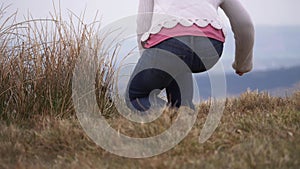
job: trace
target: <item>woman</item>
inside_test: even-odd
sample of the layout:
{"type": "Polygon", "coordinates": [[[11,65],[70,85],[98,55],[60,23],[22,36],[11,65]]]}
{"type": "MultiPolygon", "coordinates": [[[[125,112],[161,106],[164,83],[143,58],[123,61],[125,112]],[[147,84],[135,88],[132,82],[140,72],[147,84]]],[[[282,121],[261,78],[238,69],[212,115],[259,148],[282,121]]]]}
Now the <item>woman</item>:
{"type": "Polygon", "coordinates": [[[217,11],[219,7],[222,8],[229,19],[235,39],[235,59],[232,65],[236,73],[241,76],[252,70],[252,64],[254,37],[254,28],[250,17],[242,5],[238,0],[190,0],[186,1],[178,0],[140,0],[139,5],[139,14],[137,20],[137,26],[138,42],[142,55],[138,62],[130,79],[127,90],[130,103],[134,108],[140,111],[147,111],[151,106],[149,96],[154,95],[157,101],[163,101],[155,96],[159,93],[152,91],[166,89],[167,97],[169,106],[174,107],[178,107],[192,104],[192,97],[193,93],[192,86],[192,73],[204,72],[214,66],[222,55],[223,47],[225,40],[225,35],[224,26],[217,11]],[[188,71],[175,60],[178,58],[184,62],[189,69],[188,71]]]}

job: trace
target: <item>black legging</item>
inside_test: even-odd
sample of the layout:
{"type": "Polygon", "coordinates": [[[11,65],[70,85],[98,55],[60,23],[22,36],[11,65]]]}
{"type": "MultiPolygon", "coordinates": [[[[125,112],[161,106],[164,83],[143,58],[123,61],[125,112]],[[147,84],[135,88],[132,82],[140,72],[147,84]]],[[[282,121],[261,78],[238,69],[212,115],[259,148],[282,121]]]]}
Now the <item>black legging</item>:
{"type": "MultiPolygon", "coordinates": [[[[161,90],[166,88],[167,97],[169,106],[178,107],[182,105],[188,105],[192,104],[193,92],[193,84],[191,71],[193,73],[203,72],[214,66],[217,62],[222,54],[223,48],[223,42],[209,38],[196,36],[182,36],[180,37],[170,38],[144,51],[135,68],[129,82],[126,93],[128,94],[127,105],[131,104],[136,109],[140,111],[147,111],[151,106],[149,98],[149,94],[155,89],[161,90]],[[175,57],[180,58],[185,64],[189,71],[183,66],[179,64],[178,59],[176,61],[175,57]]],[[[154,93],[155,100],[161,103],[165,101],[155,96],[159,93],[154,93]]]]}

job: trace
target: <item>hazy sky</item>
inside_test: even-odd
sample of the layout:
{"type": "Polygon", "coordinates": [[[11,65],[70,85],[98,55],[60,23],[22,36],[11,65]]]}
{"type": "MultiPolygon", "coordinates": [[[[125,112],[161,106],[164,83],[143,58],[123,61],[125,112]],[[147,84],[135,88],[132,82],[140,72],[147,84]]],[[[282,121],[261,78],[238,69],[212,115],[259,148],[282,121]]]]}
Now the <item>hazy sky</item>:
{"type": "MultiPolygon", "coordinates": [[[[100,15],[98,20],[100,20],[102,15],[102,24],[103,28],[107,24],[124,17],[136,14],[139,0],[60,0],[63,17],[68,21],[68,9],[78,15],[86,9],[85,23],[90,23],[93,19],[97,10],[98,10],[100,15]]],[[[256,26],[261,25],[296,25],[300,26],[300,12],[299,8],[300,4],[300,0],[241,0],[244,5],[249,12],[256,26]]],[[[279,67],[300,64],[298,58],[299,48],[294,45],[290,46],[291,42],[288,40],[286,32],[279,32],[271,34],[271,41],[267,40],[266,42],[258,42],[265,38],[257,38],[256,46],[255,51],[255,59],[254,59],[256,68],[264,69],[265,67],[270,68],[270,61],[266,62],[266,57],[267,59],[272,56],[271,53],[290,53],[291,58],[284,55],[285,62],[278,62],[278,60],[271,60],[274,62],[273,67],[279,67]],[[258,56],[260,52],[270,53],[270,54],[258,56]],[[280,48],[274,47],[275,46],[280,46],[280,48]]],[[[2,1],[5,5],[12,4],[8,13],[18,10],[19,16],[20,20],[29,10],[34,18],[43,18],[50,17],[49,12],[53,10],[53,2],[58,6],[59,0],[1,0],[0,6],[2,1]]],[[[224,54],[227,51],[229,57],[224,57],[228,63],[227,65],[230,65],[234,51],[233,48],[234,43],[229,40],[234,37],[230,36],[224,54]]],[[[299,39],[299,34],[291,36],[290,40],[294,40],[297,43],[296,39],[299,39]]],[[[259,34],[259,36],[266,36],[262,34],[259,34]]],[[[273,33],[271,29],[269,33],[273,33]]]]}
{"type": "MultiPolygon", "coordinates": [[[[270,25],[300,25],[300,20],[298,17],[300,16],[300,12],[299,8],[300,4],[300,0],[241,0],[244,5],[247,9],[252,17],[256,25],[266,24],[270,25]]],[[[125,16],[132,15],[136,13],[139,0],[61,0],[61,5],[62,11],[65,17],[67,16],[67,8],[77,14],[80,14],[86,7],[86,17],[87,21],[91,21],[93,17],[97,10],[99,10],[99,13],[104,17],[102,21],[106,24],[111,21],[116,20],[125,16]]],[[[10,12],[18,9],[19,13],[19,17],[26,15],[28,10],[34,17],[38,18],[45,17],[49,16],[49,11],[53,11],[52,0],[4,0],[3,2],[6,4],[13,4],[10,8],[10,12]]],[[[54,0],[57,5],[58,0],[54,0]]]]}

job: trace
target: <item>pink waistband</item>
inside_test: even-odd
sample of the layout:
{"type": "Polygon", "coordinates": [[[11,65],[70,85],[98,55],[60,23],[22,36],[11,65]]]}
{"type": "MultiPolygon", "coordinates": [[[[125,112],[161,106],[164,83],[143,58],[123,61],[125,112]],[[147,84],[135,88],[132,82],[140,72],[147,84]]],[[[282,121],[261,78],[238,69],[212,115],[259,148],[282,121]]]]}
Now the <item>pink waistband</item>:
{"type": "Polygon", "coordinates": [[[168,29],[169,28],[164,28],[157,34],[151,34],[149,38],[144,45],[145,48],[149,48],[163,41],[172,37],[189,35],[196,36],[202,36],[212,38],[218,40],[222,42],[225,42],[225,37],[222,31],[213,27],[209,24],[208,26],[204,27],[200,27],[196,25],[195,24],[189,27],[186,27],[179,24],[177,24],[174,28],[168,29]]]}

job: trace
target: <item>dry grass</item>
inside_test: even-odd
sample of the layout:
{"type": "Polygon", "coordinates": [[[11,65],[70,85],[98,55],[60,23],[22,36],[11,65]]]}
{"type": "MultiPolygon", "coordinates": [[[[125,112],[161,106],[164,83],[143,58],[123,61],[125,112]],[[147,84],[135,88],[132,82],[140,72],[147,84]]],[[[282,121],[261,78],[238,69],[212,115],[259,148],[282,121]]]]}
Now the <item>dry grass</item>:
{"type": "MultiPolygon", "coordinates": [[[[272,97],[265,93],[247,91],[238,98],[227,99],[224,115],[219,126],[216,131],[206,143],[200,145],[198,138],[210,106],[206,103],[199,104],[200,109],[196,123],[187,137],[178,145],[168,152],[154,157],[143,159],[128,159],[111,154],[97,146],[93,141],[88,138],[75,117],[71,98],[72,92],[71,81],[75,63],[81,50],[80,45],[86,44],[91,37],[95,37],[99,28],[96,21],[90,24],[85,24],[82,17],[72,15],[69,21],[63,21],[59,13],[54,13],[49,20],[34,20],[31,16],[21,23],[16,23],[14,13],[10,16],[5,15],[5,8],[3,5],[0,10],[0,112],[0,168],[102,168],[121,168],[126,169],[145,168],[162,169],[169,168],[173,169],[180,168],[194,169],[203,168],[256,168],[261,169],[272,168],[299,168],[300,161],[300,92],[296,92],[293,96],[285,98],[272,97]]],[[[114,72],[114,65],[113,60],[99,60],[99,70],[97,76],[97,100],[100,108],[106,110],[107,120],[117,130],[128,135],[138,137],[147,137],[155,135],[163,131],[172,124],[171,111],[167,111],[164,115],[153,123],[148,125],[141,125],[129,122],[120,116],[116,115],[111,116],[116,112],[106,96],[112,82],[111,78],[114,72]]],[[[101,36],[99,42],[89,46],[97,51],[101,46],[101,36]]]]}
{"type": "MultiPolygon", "coordinates": [[[[97,57],[97,52],[101,47],[101,40],[97,33],[98,33],[101,24],[95,20],[92,24],[84,24],[84,15],[78,16],[71,13],[69,20],[67,21],[62,20],[60,12],[55,12],[50,19],[35,19],[29,15],[25,21],[21,22],[16,22],[16,13],[6,17],[5,10],[6,8],[3,4],[0,9],[0,22],[1,20],[0,34],[0,118],[4,120],[24,120],[36,115],[49,115],[55,117],[69,117],[73,116],[74,112],[71,98],[72,94],[72,76],[75,64],[81,49],[81,44],[89,44],[88,41],[92,37],[98,40],[88,46],[94,50],[97,57]]],[[[104,57],[99,62],[97,77],[97,96],[104,99],[98,99],[100,107],[107,106],[106,93],[111,84],[111,75],[113,75],[113,59],[108,62],[104,57]]]]}
{"type": "MultiPolygon", "coordinates": [[[[198,143],[199,132],[202,127],[208,112],[209,105],[204,103],[200,105],[200,111],[195,125],[187,137],[181,143],[171,150],[163,154],[154,157],[143,159],[128,159],[114,155],[102,149],[88,138],[75,118],[63,119],[59,119],[49,116],[37,116],[21,123],[20,122],[8,124],[2,120],[0,124],[1,129],[0,136],[0,168],[122,168],[126,169],[139,168],[151,168],[155,169],[166,168],[189,168],[259,168],[263,169],[268,168],[297,168],[300,164],[300,111],[297,107],[294,98],[282,98],[266,97],[265,93],[248,92],[243,94],[240,98],[229,99],[226,104],[226,108],[220,124],[216,131],[206,143],[202,144],[198,143]],[[257,104],[263,107],[248,106],[257,104]],[[262,106],[267,103],[270,106],[262,106]],[[244,102],[249,103],[244,106],[244,102]],[[260,104],[258,101],[264,101],[260,104]]],[[[157,125],[141,126],[137,126],[137,124],[130,124],[120,117],[111,118],[108,120],[115,129],[132,136],[141,137],[151,136],[172,124],[166,115],[154,122],[157,125]]]]}

